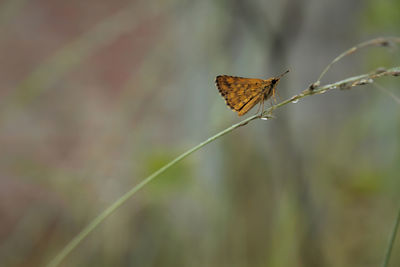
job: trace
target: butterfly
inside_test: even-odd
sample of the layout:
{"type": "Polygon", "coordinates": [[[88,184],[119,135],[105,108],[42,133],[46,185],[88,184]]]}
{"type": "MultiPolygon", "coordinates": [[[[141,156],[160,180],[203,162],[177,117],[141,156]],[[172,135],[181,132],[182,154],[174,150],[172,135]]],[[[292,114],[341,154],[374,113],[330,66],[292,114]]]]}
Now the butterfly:
{"type": "Polygon", "coordinates": [[[216,77],[215,83],[220,93],[225,100],[227,105],[233,110],[237,112],[239,116],[244,115],[258,103],[261,103],[262,107],[264,107],[264,101],[275,95],[276,87],[280,80],[290,70],[288,70],[278,76],[264,80],[264,79],[247,78],[225,75],[220,75],[216,77]]]}

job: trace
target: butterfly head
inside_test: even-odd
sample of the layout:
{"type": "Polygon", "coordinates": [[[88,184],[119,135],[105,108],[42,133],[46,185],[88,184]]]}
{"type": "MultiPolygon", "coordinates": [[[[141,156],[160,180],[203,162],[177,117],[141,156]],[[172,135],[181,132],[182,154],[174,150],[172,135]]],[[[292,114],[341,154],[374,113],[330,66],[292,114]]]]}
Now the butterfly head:
{"type": "Polygon", "coordinates": [[[279,83],[280,79],[281,78],[273,78],[271,81],[272,86],[274,86],[274,87],[279,83]]]}
{"type": "Polygon", "coordinates": [[[275,93],[276,87],[282,77],[290,71],[288,70],[276,77],[271,79],[271,82],[272,88],[270,96],[272,96],[273,99],[275,99],[275,93]]]}

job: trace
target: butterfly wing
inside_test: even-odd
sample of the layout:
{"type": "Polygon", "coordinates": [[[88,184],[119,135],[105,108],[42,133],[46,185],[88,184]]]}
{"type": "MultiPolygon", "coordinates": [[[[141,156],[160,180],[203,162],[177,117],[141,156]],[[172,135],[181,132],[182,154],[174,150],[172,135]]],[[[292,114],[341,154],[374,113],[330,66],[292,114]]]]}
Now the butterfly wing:
{"type": "Polygon", "coordinates": [[[216,77],[216,84],[219,91],[222,96],[225,100],[227,105],[241,116],[248,112],[255,105],[261,100],[263,99],[264,93],[263,89],[266,81],[261,79],[245,78],[225,75],[221,75],[216,77]]]}

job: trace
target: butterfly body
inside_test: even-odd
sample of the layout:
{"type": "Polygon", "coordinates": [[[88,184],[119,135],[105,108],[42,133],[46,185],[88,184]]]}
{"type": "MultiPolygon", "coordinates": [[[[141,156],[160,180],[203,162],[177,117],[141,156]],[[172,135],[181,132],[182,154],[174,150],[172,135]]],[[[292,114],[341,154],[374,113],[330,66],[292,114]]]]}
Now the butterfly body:
{"type": "Polygon", "coordinates": [[[216,84],[219,91],[222,96],[225,100],[227,105],[233,110],[237,112],[240,117],[245,114],[258,103],[268,99],[274,95],[276,86],[283,74],[276,78],[264,79],[247,78],[225,75],[220,75],[216,77],[216,84]]]}

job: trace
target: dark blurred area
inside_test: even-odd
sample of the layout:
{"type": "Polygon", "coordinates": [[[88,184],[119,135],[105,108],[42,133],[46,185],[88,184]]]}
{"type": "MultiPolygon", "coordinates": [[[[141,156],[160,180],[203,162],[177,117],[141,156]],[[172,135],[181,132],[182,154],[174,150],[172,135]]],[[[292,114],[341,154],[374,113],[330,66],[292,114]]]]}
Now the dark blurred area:
{"type": "MultiPolygon", "coordinates": [[[[95,1],[3,0],[0,4],[0,266],[40,266],[46,264],[91,220],[108,205],[145,177],[181,153],[241,119],[225,105],[214,84],[215,75],[224,74],[265,79],[291,69],[278,86],[279,101],[300,92],[317,79],[324,67],[343,51],[363,41],[381,36],[400,36],[400,1],[295,0],[139,1],[95,1]]],[[[325,94],[305,98],[276,110],[274,120],[257,120],[217,140],[178,164],[142,190],[109,218],[65,259],[63,266],[339,266],[380,266],[400,202],[400,106],[373,84],[346,91],[335,90],[325,94]]],[[[334,66],[322,80],[323,84],[372,71],[379,67],[400,66],[399,48],[372,47],[345,58],[334,66]]],[[[375,82],[400,97],[400,80],[390,77],[375,82]]],[[[400,266],[400,242],[396,242],[390,266],[400,266]]]]}

